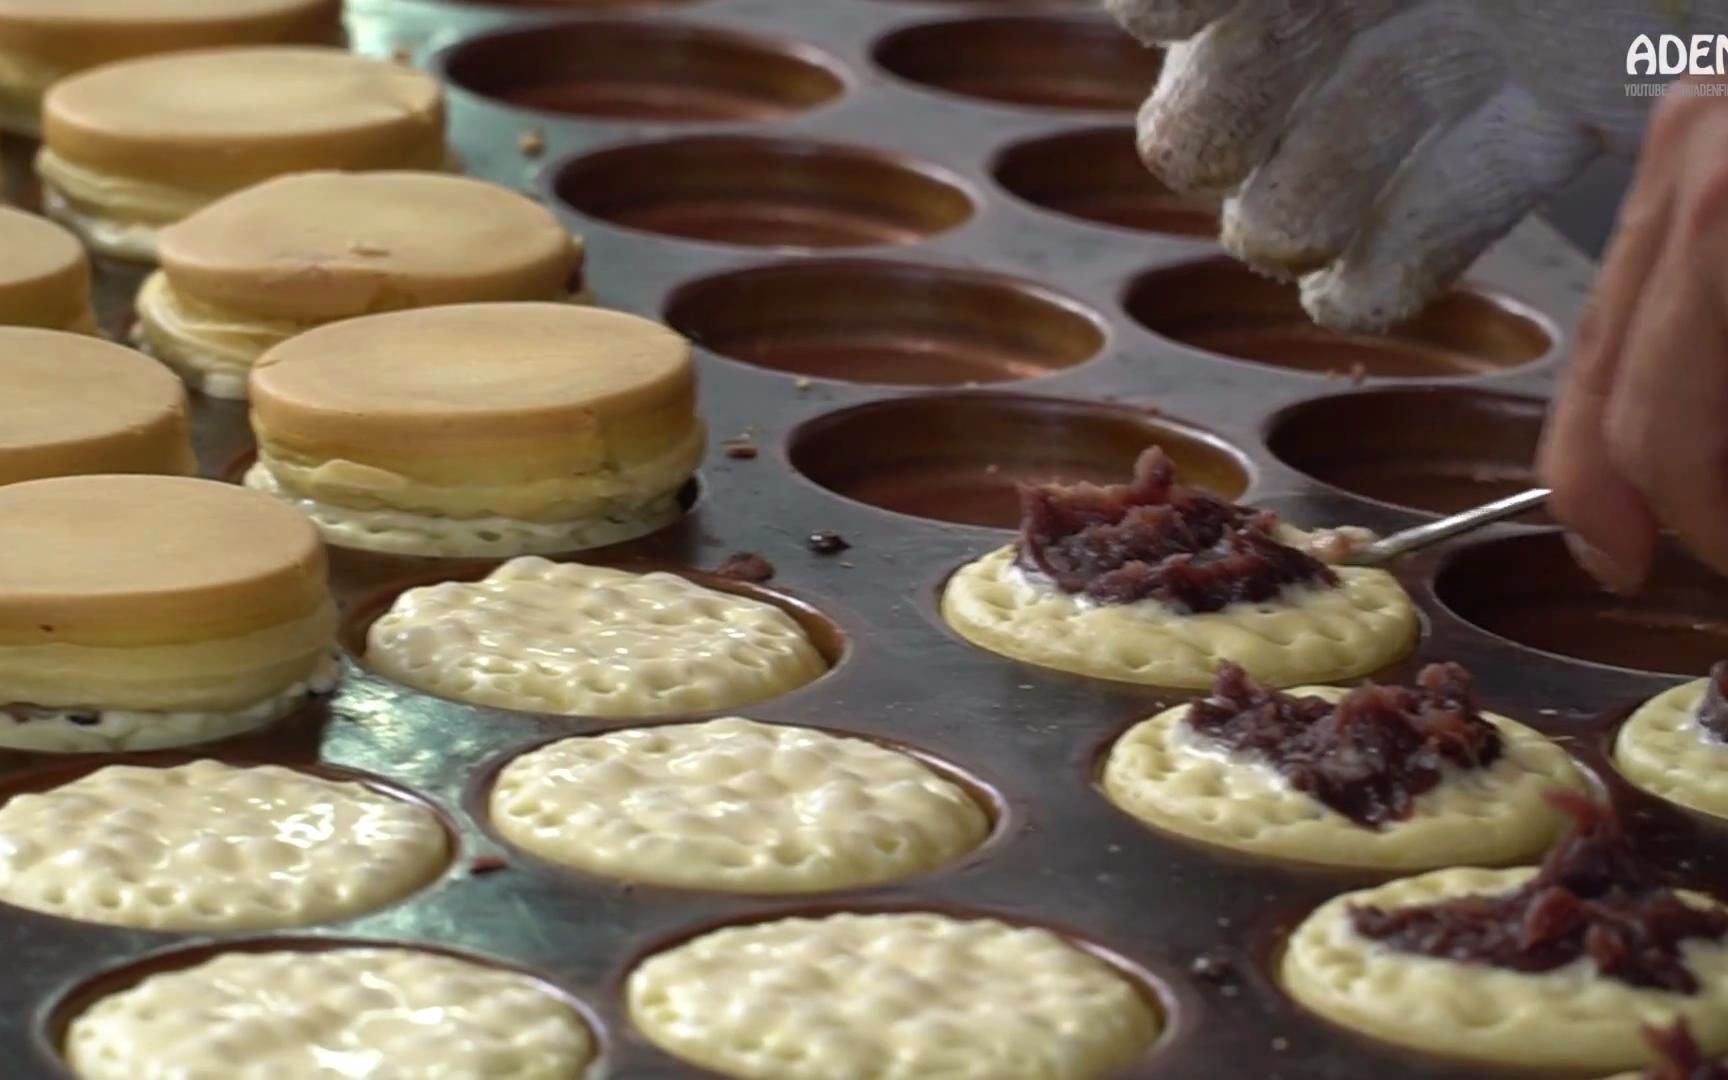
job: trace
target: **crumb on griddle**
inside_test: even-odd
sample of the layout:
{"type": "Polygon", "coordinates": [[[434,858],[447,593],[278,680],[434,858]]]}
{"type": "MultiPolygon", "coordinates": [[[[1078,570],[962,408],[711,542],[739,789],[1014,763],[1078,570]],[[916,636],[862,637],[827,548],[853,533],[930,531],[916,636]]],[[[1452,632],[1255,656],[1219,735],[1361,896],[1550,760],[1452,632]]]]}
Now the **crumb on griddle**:
{"type": "Polygon", "coordinates": [[[740,552],[730,556],[719,565],[714,572],[718,576],[750,583],[764,583],[775,576],[775,568],[768,560],[757,554],[748,552],[740,552]]]}
{"type": "Polygon", "coordinates": [[[834,555],[848,550],[852,547],[851,543],[838,533],[831,530],[815,530],[806,539],[806,546],[813,552],[820,555],[834,555]]]}
{"type": "Polygon", "coordinates": [[[726,442],[722,448],[726,457],[737,460],[751,460],[759,457],[759,450],[752,442],[740,440],[726,442]]]}
{"type": "Polygon", "coordinates": [[[476,856],[469,864],[469,876],[482,876],[494,873],[508,868],[509,864],[507,859],[499,855],[492,854],[476,856]]]}
{"type": "Polygon", "coordinates": [[[531,158],[540,156],[546,148],[546,138],[544,132],[538,128],[530,128],[519,135],[517,142],[518,148],[523,155],[531,158]]]}

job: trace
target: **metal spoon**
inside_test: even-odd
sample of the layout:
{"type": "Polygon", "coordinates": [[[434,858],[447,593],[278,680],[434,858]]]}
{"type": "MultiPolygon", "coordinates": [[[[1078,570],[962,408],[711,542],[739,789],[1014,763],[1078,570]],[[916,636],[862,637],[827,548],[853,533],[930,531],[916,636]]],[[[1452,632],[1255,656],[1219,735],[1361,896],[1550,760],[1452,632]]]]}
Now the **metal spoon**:
{"type": "Polygon", "coordinates": [[[1343,561],[1344,566],[1374,566],[1472,530],[1516,516],[1541,505],[1550,495],[1549,489],[1535,488],[1510,496],[1425,524],[1392,534],[1364,546],[1343,561]]]}

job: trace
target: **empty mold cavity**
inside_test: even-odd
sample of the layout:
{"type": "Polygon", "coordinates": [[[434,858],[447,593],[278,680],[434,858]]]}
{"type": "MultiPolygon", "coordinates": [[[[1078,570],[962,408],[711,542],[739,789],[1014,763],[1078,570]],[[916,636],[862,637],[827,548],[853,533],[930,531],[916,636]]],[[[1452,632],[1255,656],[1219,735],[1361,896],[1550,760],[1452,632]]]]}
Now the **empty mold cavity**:
{"type": "Polygon", "coordinates": [[[771,265],[700,280],[677,291],[666,308],[667,323],[705,348],[744,363],[776,371],[861,383],[936,386],[999,382],[1034,377],[1082,363],[1102,349],[1105,339],[1101,321],[1076,302],[1030,283],[989,273],[883,261],[828,260],[771,265]]]}
{"type": "Polygon", "coordinates": [[[595,19],[510,28],[469,38],[446,51],[440,64],[449,82],[473,94],[521,108],[580,116],[636,120],[691,121],[765,120],[813,108],[841,96],[846,86],[836,63],[808,46],[674,22],[595,19]]]}
{"type": "Polygon", "coordinates": [[[1008,148],[995,160],[994,177],[1002,187],[1025,201],[1052,212],[1095,223],[1146,232],[1181,236],[1214,237],[1218,231],[1217,205],[1210,201],[1176,194],[1159,182],[1139,157],[1133,128],[1123,126],[1088,129],[1024,141],[1008,148]]]}
{"type": "Polygon", "coordinates": [[[907,81],[960,96],[1005,104],[1075,110],[1132,112],[1148,95],[1161,70],[1162,52],[1141,45],[1110,20],[1102,17],[1044,15],[1009,15],[926,23],[892,33],[880,41],[873,56],[881,68],[907,81]]]}
{"type": "Polygon", "coordinates": [[[1574,564],[1558,531],[1482,542],[1462,550],[1442,568],[1435,585],[1437,596],[1459,616],[1488,632],[1538,650],[1614,667],[1682,675],[1705,675],[1712,664],[1728,656],[1728,598],[1720,578],[1670,545],[1659,548],[1650,581],[1636,597],[1621,597],[1607,593],[1574,564]]]}
{"type": "Polygon", "coordinates": [[[1540,359],[1552,349],[1555,339],[1548,326],[1535,315],[1508,300],[1465,288],[1448,292],[1415,318],[1380,334],[1345,333],[1317,327],[1301,308],[1296,286],[1260,276],[1232,259],[1216,258],[1149,271],[1132,282],[1123,301],[1130,315],[1148,330],[1196,348],[1267,366],[1340,377],[1367,376],[1465,377],[1508,369],[1540,359]]]}
{"type": "Polygon", "coordinates": [[[594,218],[633,229],[688,239],[745,246],[783,248],[836,248],[913,242],[962,224],[973,214],[973,202],[960,181],[940,169],[902,157],[864,149],[800,139],[745,136],[699,136],[620,146],[567,160],[549,175],[550,194],[557,203],[594,218]]]}
{"type": "Polygon", "coordinates": [[[1185,480],[1232,499],[1243,494],[1250,478],[1243,458],[1227,445],[1193,428],[1128,407],[1016,395],[951,393],[881,401],[833,412],[807,422],[793,432],[788,450],[792,464],[807,479],[845,498],[900,514],[959,524],[1014,528],[1019,522],[1018,484],[1052,481],[1125,482],[1141,452],[1155,444],[1167,450],[1185,480]]]}
{"type": "Polygon", "coordinates": [[[1359,496],[1403,508],[1441,514],[1456,512],[1534,487],[1533,463],[1546,407],[1541,399],[1446,387],[1373,390],[1317,398],[1288,407],[1273,418],[1267,430],[1268,447],[1281,461],[1328,485],[1359,496]]]}

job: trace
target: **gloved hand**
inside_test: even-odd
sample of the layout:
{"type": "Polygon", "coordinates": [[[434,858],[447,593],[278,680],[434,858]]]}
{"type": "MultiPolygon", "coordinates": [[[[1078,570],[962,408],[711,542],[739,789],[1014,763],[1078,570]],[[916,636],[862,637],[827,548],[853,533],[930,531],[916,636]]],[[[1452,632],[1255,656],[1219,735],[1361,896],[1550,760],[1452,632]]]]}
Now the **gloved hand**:
{"type": "Polygon", "coordinates": [[[1139,116],[1140,154],[1165,183],[1181,192],[1225,194],[1222,241],[1228,250],[1268,274],[1300,278],[1304,306],[1322,325],[1377,329],[1413,313],[1453,282],[1481,252],[1600,153],[1635,154],[1652,98],[1628,95],[1626,82],[1665,80],[1662,76],[1627,76],[1627,50],[1639,34],[1728,32],[1728,0],[1104,0],[1105,7],[1142,41],[1171,44],[1162,76],[1139,116]]]}

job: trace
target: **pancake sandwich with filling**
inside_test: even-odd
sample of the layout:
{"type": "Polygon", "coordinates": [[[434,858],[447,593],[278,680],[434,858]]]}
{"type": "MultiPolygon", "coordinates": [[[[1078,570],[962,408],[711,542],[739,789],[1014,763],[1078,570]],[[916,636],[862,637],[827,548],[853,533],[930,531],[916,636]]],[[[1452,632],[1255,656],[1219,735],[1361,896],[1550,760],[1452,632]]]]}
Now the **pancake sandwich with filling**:
{"type": "Polygon", "coordinates": [[[407,67],[330,48],[282,46],[193,50],[105,64],[55,84],[43,106],[43,145],[35,160],[47,212],[80,235],[98,255],[143,262],[154,261],[159,229],[187,217],[220,197],[279,175],[314,170],[440,170],[448,167],[443,92],[435,78],[407,67]]]}
{"type": "Polygon", "coordinates": [[[656,323],[627,314],[559,303],[489,303],[415,309],[330,323],[273,347],[253,368],[249,390],[259,455],[245,482],[303,510],[335,546],[410,555],[492,557],[574,551],[640,537],[668,525],[682,514],[679,496],[702,458],[706,437],[695,408],[695,373],[688,341],[656,323]]]}
{"type": "Polygon", "coordinates": [[[0,129],[29,136],[39,135],[42,101],[51,86],[72,74],[107,63],[171,51],[226,46],[285,44],[340,44],[342,0],[0,0],[0,129]]]}
{"type": "MultiPolygon", "coordinates": [[[[82,334],[0,326],[0,485],[71,475],[115,473],[155,473],[187,476],[197,469],[189,435],[188,404],[183,386],[159,365],[133,350],[82,334]]],[[[82,531],[99,527],[96,521],[76,524],[82,531]]]]}
{"type": "Polygon", "coordinates": [[[250,368],[262,354],[292,337],[333,321],[396,310],[478,302],[557,302],[583,299],[583,247],[550,212],[524,196],[485,181],[430,172],[323,172],[283,176],[227,196],[160,232],[157,270],[145,281],[137,297],[134,342],[181,374],[190,386],[214,397],[244,398],[250,368]]]}
{"type": "Polygon", "coordinates": [[[324,546],[309,522],[279,502],[236,486],[185,477],[95,474],[0,485],[0,694],[0,746],[60,752],[156,749],[211,741],[261,728],[300,709],[309,696],[332,689],[341,668],[333,646],[338,617],[327,586],[324,546]]]}

